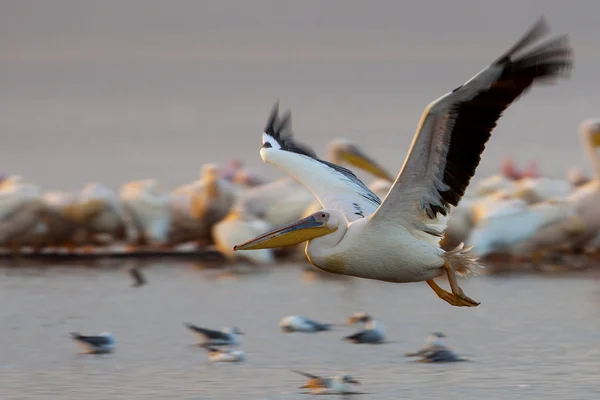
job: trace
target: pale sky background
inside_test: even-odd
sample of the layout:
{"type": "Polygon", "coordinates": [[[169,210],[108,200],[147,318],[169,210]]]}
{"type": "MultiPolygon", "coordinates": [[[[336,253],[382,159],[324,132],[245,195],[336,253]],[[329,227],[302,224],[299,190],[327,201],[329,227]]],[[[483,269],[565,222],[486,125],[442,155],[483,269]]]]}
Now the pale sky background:
{"type": "Polygon", "coordinates": [[[168,189],[194,179],[203,162],[225,163],[234,156],[272,177],[284,176],[272,167],[263,164],[258,153],[261,132],[273,102],[280,98],[282,108],[291,108],[296,136],[323,154],[326,143],[335,137],[351,138],[396,174],[401,166],[421,113],[426,104],[470,78],[514,43],[544,13],[554,34],[569,34],[576,60],[571,79],[550,87],[538,87],[506,111],[489,143],[476,178],[492,173],[504,155],[513,154],[520,163],[537,158],[542,170],[553,176],[562,176],[569,165],[589,169],[576,129],[582,119],[600,115],[598,92],[600,64],[600,2],[596,1],[384,1],[158,1],[16,0],[0,2],[0,125],[3,140],[0,149],[0,171],[20,175],[49,189],[77,189],[87,182],[100,181],[115,189],[124,181],[154,176],[168,189]]]}

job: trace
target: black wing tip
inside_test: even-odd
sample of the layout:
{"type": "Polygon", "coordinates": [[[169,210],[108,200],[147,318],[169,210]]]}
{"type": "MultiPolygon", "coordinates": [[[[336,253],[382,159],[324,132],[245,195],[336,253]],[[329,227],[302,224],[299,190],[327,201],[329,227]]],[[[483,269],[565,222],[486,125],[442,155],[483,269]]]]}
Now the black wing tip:
{"type": "Polygon", "coordinates": [[[506,65],[512,70],[527,70],[533,78],[542,80],[568,76],[572,68],[573,62],[573,50],[569,43],[569,35],[562,35],[546,40],[526,53],[519,56],[518,53],[524,50],[540,40],[544,36],[550,32],[550,28],[545,16],[542,15],[530,29],[523,36],[515,45],[493,63],[495,65],[506,65]]]}
{"type": "Polygon", "coordinates": [[[312,158],[317,158],[316,154],[312,148],[303,144],[297,142],[292,138],[293,134],[291,120],[291,111],[287,109],[280,119],[279,114],[279,100],[277,100],[274,105],[268,119],[264,132],[273,138],[280,145],[281,149],[299,154],[305,155],[312,158]]]}

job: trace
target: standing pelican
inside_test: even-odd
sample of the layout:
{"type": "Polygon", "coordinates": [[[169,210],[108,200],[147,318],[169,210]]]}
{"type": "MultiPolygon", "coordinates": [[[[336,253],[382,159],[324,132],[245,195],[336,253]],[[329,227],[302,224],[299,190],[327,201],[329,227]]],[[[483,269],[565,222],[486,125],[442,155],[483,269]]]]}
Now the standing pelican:
{"type": "Polygon", "coordinates": [[[34,184],[23,182],[20,176],[12,176],[4,179],[0,185],[0,245],[10,247],[12,253],[15,257],[20,254],[21,246],[46,233],[47,229],[42,219],[50,213],[42,198],[41,188],[34,184]]]}
{"type": "Polygon", "coordinates": [[[86,244],[96,244],[96,235],[101,234],[108,234],[112,240],[122,240],[126,238],[127,230],[125,223],[125,216],[123,208],[116,194],[111,190],[99,183],[90,183],[84,187],[79,196],[78,206],[79,214],[86,215],[79,218],[85,221],[82,223],[86,237],[85,240],[86,244]]]}
{"type": "Polygon", "coordinates": [[[205,245],[211,243],[211,227],[226,216],[234,202],[234,189],[232,183],[220,177],[220,169],[216,164],[208,163],[203,165],[200,173],[201,179],[173,190],[170,195],[171,228],[169,238],[170,244],[177,244],[189,241],[195,241],[200,245],[205,245]]]}
{"type": "Polygon", "coordinates": [[[320,201],[324,209],[296,222],[257,237],[235,247],[241,250],[279,247],[308,241],[305,254],[312,264],[329,272],[397,283],[426,281],[439,297],[455,306],[476,306],[480,304],[467,296],[458,285],[456,274],[467,275],[478,268],[476,257],[461,245],[450,251],[443,251],[438,244],[445,228],[450,207],[458,204],[478,166],[482,152],[498,119],[510,104],[535,84],[566,75],[571,65],[571,51],[564,36],[547,41],[527,52],[522,51],[547,33],[548,27],[542,17],[512,48],[467,82],[431,103],[425,109],[403,167],[383,202],[374,194],[349,170],[313,157],[295,146],[291,136],[275,135],[265,131],[260,153],[263,160],[280,168],[310,189],[320,201]],[[448,276],[452,294],[444,290],[433,280],[444,273],[448,276]]]}
{"type": "Polygon", "coordinates": [[[159,193],[157,189],[157,181],[150,179],[129,182],[123,185],[120,192],[120,198],[126,212],[132,221],[137,232],[137,239],[136,244],[139,246],[145,246],[151,244],[165,244],[168,236],[170,220],[169,203],[169,199],[168,195],[159,193]]]}
{"type": "Polygon", "coordinates": [[[585,222],[585,231],[573,241],[576,247],[585,248],[589,251],[597,250],[600,241],[594,239],[600,232],[600,158],[597,152],[600,145],[600,119],[589,119],[584,121],[580,125],[580,133],[582,143],[586,151],[593,170],[593,177],[589,182],[580,186],[568,197],[568,201],[572,202],[578,213],[585,222]]]}

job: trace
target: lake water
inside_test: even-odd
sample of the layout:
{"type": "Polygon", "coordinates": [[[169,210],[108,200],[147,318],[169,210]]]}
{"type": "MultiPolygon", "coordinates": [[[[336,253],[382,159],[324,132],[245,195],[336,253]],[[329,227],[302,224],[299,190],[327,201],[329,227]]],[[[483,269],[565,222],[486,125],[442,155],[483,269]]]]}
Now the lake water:
{"type": "Polygon", "coordinates": [[[199,268],[191,263],[159,263],[146,266],[147,286],[133,289],[124,264],[92,268],[67,267],[3,269],[0,284],[0,398],[5,399],[292,399],[308,397],[299,390],[303,378],[289,371],[293,368],[324,375],[345,371],[360,380],[364,399],[432,398],[437,397],[471,399],[596,399],[600,393],[598,374],[600,367],[600,282],[588,273],[565,276],[483,276],[461,281],[466,293],[482,303],[478,308],[455,308],[438,299],[426,284],[392,284],[359,279],[313,279],[294,264],[272,268],[258,274],[238,275],[199,268]],[[354,329],[342,327],[322,334],[282,334],[277,323],[285,315],[299,314],[327,322],[343,322],[348,315],[360,310],[369,312],[384,325],[390,343],[381,345],[353,345],[340,340],[354,329]],[[245,332],[240,348],[247,352],[247,362],[238,364],[210,364],[203,349],[193,346],[197,338],[183,326],[184,321],[214,328],[237,325],[245,332]],[[422,347],[426,335],[433,331],[444,331],[449,346],[473,361],[442,365],[414,363],[402,354],[422,347]],[[114,332],[119,346],[114,354],[100,356],[78,355],[79,350],[67,335],[74,330],[84,333],[114,332]]]}

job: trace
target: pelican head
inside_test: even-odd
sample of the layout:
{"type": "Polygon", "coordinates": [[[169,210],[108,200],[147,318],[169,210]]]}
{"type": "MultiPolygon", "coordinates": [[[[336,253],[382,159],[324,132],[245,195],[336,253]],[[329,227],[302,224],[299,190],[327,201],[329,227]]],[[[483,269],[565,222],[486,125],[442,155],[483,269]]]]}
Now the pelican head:
{"type": "Polygon", "coordinates": [[[375,161],[369,157],[361,150],[357,146],[346,139],[338,138],[331,141],[328,147],[329,159],[334,163],[340,165],[344,162],[370,173],[375,176],[390,182],[394,182],[394,177],[389,174],[384,168],[375,161]]]}
{"type": "Polygon", "coordinates": [[[581,133],[586,140],[595,147],[600,147],[600,119],[588,119],[581,123],[580,128],[581,133]]]}
{"type": "Polygon", "coordinates": [[[249,250],[273,248],[281,247],[298,244],[308,240],[327,235],[337,231],[341,223],[340,219],[341,213],[325,210],[321,210],[300,220],[256,237],[239,245],[234,246],[234,251],[241,250],[249,250]]]}

